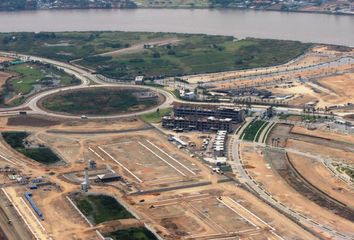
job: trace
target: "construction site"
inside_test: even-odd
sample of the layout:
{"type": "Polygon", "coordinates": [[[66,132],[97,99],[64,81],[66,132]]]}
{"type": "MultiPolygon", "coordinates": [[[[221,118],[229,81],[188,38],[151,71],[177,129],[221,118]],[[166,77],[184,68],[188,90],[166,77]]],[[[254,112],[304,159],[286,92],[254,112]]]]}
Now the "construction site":
{"type": "MultiPolygon", "coordinates": [[[[140,239],[200,239],[263,239],[339,239],[348,240],[354,238],[354,147],[353,122],[341,117],[352,114],[351,80],[353,73],[353,51],[337,51],[328,46],[319,45],[287,64],[263,69],[188,76],[188,86],[200,85],[210,92],[217,94],[228,92],[235,95],[227,101],[228,95],[221,95],[218,102],[185,101],[172,94],[171,89],[159,87],[118,83],[121,88],[142,88],[155,91],[163,100],[155,105],[138,111],[102,115],[62,114],[58,111],[47,111],[38,107],[37,102],[61,91],[56,89],[36,95],[18,107],[0,112],[0,227],[0,238],[9,240],[46,239],[140,239]],[[187,121],[182,123],[169,121],[182,118],[187,121]],[[274,98],[263,98],[269,91],[274,98]],[[239,105],[240,98],[250,100],[239,105]],[[309,106],[317,111],[308,111],[309,106]]],[[[98,88],[101,84],[111,88],[118,84],[104,82],[95,75],[70,65],[68,72],[76,74],[83,84],[64,88],[68,92],[82,88],[98,88]]]]}

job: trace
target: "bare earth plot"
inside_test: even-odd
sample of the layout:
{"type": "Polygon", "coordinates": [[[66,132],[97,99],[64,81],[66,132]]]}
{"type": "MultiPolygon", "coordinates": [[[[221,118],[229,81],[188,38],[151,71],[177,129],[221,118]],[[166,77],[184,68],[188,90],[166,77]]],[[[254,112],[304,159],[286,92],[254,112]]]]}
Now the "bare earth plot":
{"type": "Polygon", "coordinates": [[[286,168],[282,163],[276,160],[283,157],[277,153],[267,153],[267,159],[275,159],[270,163],[264,159],[264,158],[262,149],[256,149],[248,144],[244,144],[242,148],[242,159],[244,160],[244,164],[248,166],[247,170],[254,179],[276,199],[283,204],[307,217],[325,225],[329,225],[341,233],[352,233],[353,223],[331,212],[311,201],[300,193],[298,192],[283,179],[274,169],[278,169],[278,171],[286,168]]]}
{"type": "Polygon", "coordinates": [[[313,185],[320,189],[330,196],[344,204],[348,205],[349,207],[354,208],[354,190],[346,183],[331,174],[323,163],[319,163],[318,161],[294,154],[288,153],[290,160],[294,166],[301,174],[308,181],[313,185]]]}
{"type": "Polygon", "coordinates": [[[144,45],[149,45],[162,46],[170,44],[176,44],[181,41],[181,39],[175,38],[167,38],[163,39],[155,39],[144,42],[145,43],[136,44],[130,47],[114,51],[101,54],[99,55],[104,56],[113,56],[115,57],[123,54],[127,54],[139,52],[144,50],[144,45]]]}
{"type": "Polygon", "coordinates": [[[277,235],[273,233],[274,228],[270,226],[267,222],[271,221],[264,212],[260,215],[254,209],[254,207],[248,209],[243,206],[246,202],[233,194],[222,192],[223,185],[218,190],[210,188],[209,189],[197,188],[193,192],[181,191],[175,192],[176,195],[166,196],[148,197],[144,203],[138,204],[137,209],[144,216],[152,220],[156,224],[160,226],[156,228],[163,232],[167,230],[171,235],[165,239],[219,239],[243,237],[249,239],[279,239],[277,235]]]}
{"type": "Polygon", "coordinates": [[[199,168],[188,161],[177,155],[171,155],[167,149],[163,149],[156,145],[154,140],[142,137],[133,137],[131,138],[125,138],[107,145],[98,145],[95,148],[100,155],[106,159],[115,162],[120,168],[125,176],[137,183],[141,185],[144,190],[184,185],[199,182],[198,176],[199,168]]]}

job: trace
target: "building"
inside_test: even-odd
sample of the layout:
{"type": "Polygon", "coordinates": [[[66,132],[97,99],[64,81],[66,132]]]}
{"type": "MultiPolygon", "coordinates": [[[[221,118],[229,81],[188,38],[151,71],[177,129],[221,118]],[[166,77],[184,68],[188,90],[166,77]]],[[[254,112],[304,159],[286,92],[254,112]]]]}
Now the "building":
{"type": "Polygon", "coordinates": [[[200,107],[196,107],[183,105],[181,106],[175,106],[173,110],[174,112],[174,116],[179,117],[214,117],[220,119],[231,119],[232,122],[243,122],[245,119],[245,111],[242,109],[240,109],[232,107],[219,107],[214,109],[210,108],[200,107]]]}
{"type": "Polygon", "coordinates": [[[213,146],[214,155],[217,157],[224,157],[226,152],[226,148],[227,136],[227,131],[225,131],[219,130],[216,135],[215,140],[213,146]]]}
{"type": "Polygon", "coordinates": [[[192,131],[190,130],[207,131],[213,131],[224,130],[228,132],[232,132],[233,130],[233,126],[232,119],[228,118],[219,118],[213,117],[199,118],[193,117],[189,118],[185,117],[170,116],[166,116],[162,118],[162,127],[169,129],[175,130],[176,129],[185,130],[192,131]]]}
{"type": "Polygon", "coordinates": [[[144,82],[144,76],[136,76],[135,79],[135,84],[138,85],[142,85],[144,82]]]}
{"type": "Polygon", "coordinates": [[[117,175],[116,173],[112,171],[113,172],[111,172],[104,174],[97,175],[97,180],[96,178],[95,182],[106,183],[110,182],[117,181],[121,180],[121,176],[117,175]]]}

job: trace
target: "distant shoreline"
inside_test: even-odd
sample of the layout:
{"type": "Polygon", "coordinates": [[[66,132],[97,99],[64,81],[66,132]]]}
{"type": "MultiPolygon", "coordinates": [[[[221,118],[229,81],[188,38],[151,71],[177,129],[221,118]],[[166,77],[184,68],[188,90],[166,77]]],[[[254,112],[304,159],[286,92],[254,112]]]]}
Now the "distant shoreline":
{"type": "Polygon", "coordinates": [[[169,6],[158,7],[148,6],[150,7],[141,6],[136,6],[138,7],[115,8],[63,8],[41,9],[35,9],[13,10],[1,10],[0,8],[0,13],[5,12],[11,12],[16,13],[14,12],[39,11],[47,11],[56,10],[54,11],[63,10],[114,10],[118,9],[122,10],[143,9],[162,9],[160,10],[167,9],[203,9],[228,10],[251,11],[268,11],[272,12],[291,13],[307,13],[314,14],[337,15],[354,16],[354,12],[350,13],[342,12],[318,11],[313,10],[309,11],[305,10],[285,10],[287,11],[272,9],[258,9],[230,7],[197,7],[199,6],[191,7],[184,6],[178,7],[173,7],[175,6],[167,7],[169,6]]]}

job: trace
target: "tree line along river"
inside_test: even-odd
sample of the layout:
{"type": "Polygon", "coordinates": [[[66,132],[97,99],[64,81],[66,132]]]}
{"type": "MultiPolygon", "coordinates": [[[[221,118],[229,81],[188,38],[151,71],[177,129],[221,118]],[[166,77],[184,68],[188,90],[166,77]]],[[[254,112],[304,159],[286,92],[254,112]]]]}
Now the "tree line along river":
{"type": "Polygon", "coordinates": [[[354,16],[317,14],[313,13],[291,13],[267,11],[241,10],[201,9],[115,9],[111,10],[53,10],[10,12],[0,12],[0,32],[39,31],[76,31],[105,30],[163,32],[196,33],[200,33],[220,35],[231,35],[239,38],[250,37],[295,40],[306,42],[322,43],[354,46],[354,16]]]}

